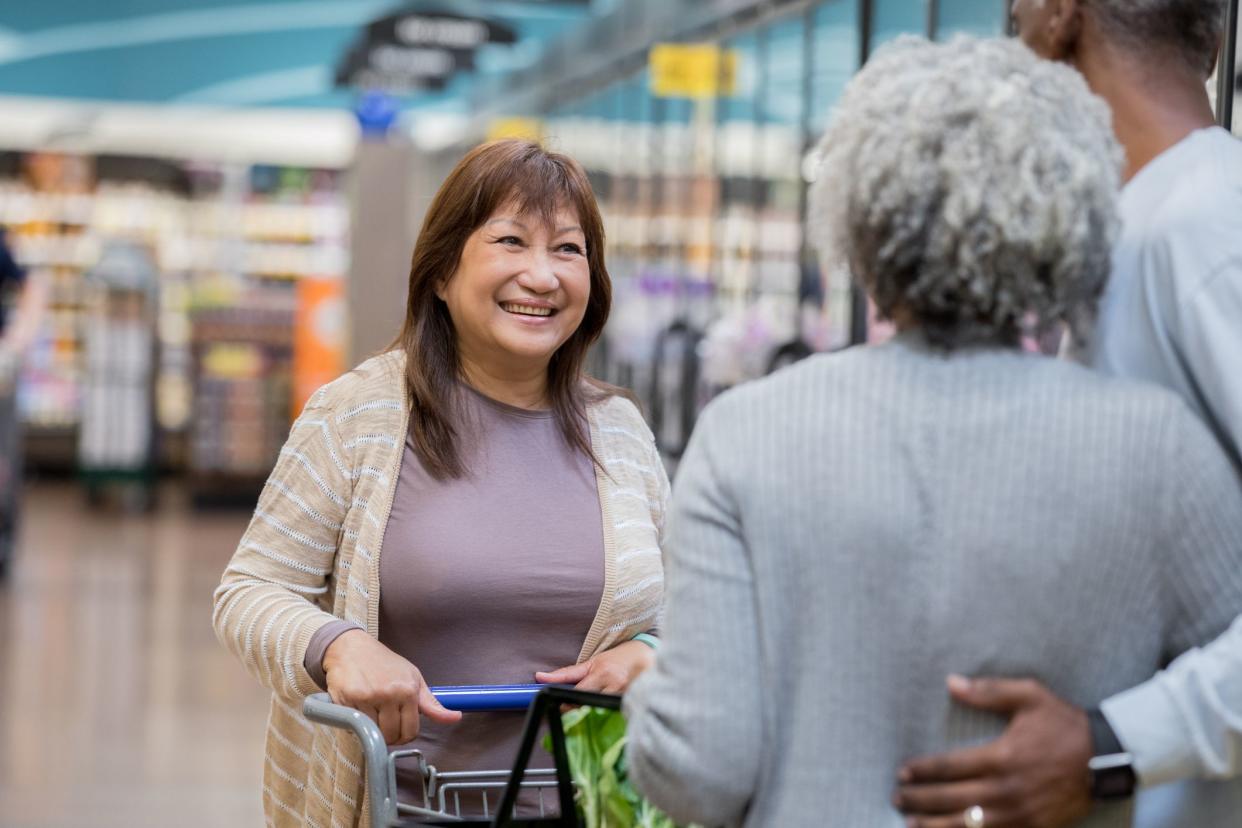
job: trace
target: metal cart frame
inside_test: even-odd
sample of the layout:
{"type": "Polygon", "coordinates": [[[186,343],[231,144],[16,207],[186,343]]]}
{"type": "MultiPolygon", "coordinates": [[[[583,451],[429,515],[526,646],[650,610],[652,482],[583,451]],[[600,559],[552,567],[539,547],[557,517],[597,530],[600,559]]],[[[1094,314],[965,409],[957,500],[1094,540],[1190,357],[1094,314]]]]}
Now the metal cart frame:
{"type": "MultiPolygon", "coordinates": [[[[528,826],[559,826],[563,828],[580,828],[560,711],[565,704],[620,710],[622,697],[576,690],[569,687],[551,685],[539,688],[528,708],[519,751],[511,771],[440,773],[422,760],[419,750],[389,752],[380,728],[360,711],[334,704],[326,693],[313,694],[304,701],[303,712],[310,721],[352,731],[362,747],[365,764],[365,785],[370,804],[371,828],[409,828],[413,826],[491,826],[495,828],[524,828],[528,826]],[[446,812],[447,795],[453,791],[500,789],[504,792],[493,816],[466,820],[446,812]],[[425,799],[423,807],[398,802],[395,760],[418,755],[423,773],[425,799]],[[544,788],[556,787],[560,815],[553,817],[517,818],[511,816],[522,788],[544,788]],[[546,721],[551,739],[554,770],[526,770],[541,728],[546,721]],[[429,807],[438,801],[440,809],[429,807]]],[[[472,711],[514,709],[512,702],[493,706],[478,703],[461,706],[448,701],[447,707],[472,711]]],[[[471,689],[483,692],[493,688],[453,688],[457,690],[471,689]]]]}

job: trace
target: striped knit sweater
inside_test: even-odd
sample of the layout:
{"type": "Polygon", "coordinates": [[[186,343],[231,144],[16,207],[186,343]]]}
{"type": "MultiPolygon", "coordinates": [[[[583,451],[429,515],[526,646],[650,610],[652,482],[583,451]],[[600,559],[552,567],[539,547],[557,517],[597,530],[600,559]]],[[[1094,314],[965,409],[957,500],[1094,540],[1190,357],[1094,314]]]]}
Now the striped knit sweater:
{"type": "MultiPolygon", "coordinates": [[[[319,690],[303,666],[305,650],[316,630],[337,618],[353,621],[378,637],[379,555],[398,477],[410,408],[404,385],[405,355],[394,351],[372,359],[317,392],[293,426],[248,526],[215,594],[213,622],[218,638],[272,694],[262,791],[268,822],[278,826],[350,826],[366,820],[361,752],[349,734],[309,722],[300,713],[302,698],[319,690]]],[[[632,403],[616,396],[588,408],[591,443],[607,474],[597,474],[605,542],[605,586],[598,613],[581,648],[580,661],[658,625],[662,602],[662,565],[659,545],[669,485],[650,432],[632,403]]]]}

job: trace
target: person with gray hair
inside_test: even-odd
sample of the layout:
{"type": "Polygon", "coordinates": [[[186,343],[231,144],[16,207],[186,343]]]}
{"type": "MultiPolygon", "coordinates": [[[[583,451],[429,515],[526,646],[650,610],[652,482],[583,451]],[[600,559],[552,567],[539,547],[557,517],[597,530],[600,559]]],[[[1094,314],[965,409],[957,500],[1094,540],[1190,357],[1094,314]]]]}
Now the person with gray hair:
{"type": "MultiPolygon", "coordinates": [[[[1113,250],[1113,275],[1103,300],[1096,337],[1075,356],[1105,374],[1156,383],[1179,395],[1210,430],[1238,470],[1242,470],[1242,164],[1242,143],[1215,124],[1206,85],[1225,33],[1227,0],[1016,0],[1012,9],[1018,35],[1041,56],[1072,66],[1110,106],[1116,134],[1127,153],[1126,183],[1119,202],[1122,230],[1113,250]]],[[[1222,636],[1204,648],[1188,652],[1146,682],[1105,699],[1085,714],[1039,687],[1014,708],[1012,727],[981,753],[927,757],[911,763],[899,796],[913,823],[934,817],[931,809],[1009,801],[1026,802],[1027,825],[1055,828],[1064,824],[1041,792],[1051,784],[1085,808],[1093,796],[1137,796],[1136,824],[1144,828],[1242,826],[1242,624],[1240,617],[1222,636]],[[1088,775],[1087,764],[1112,769],[1088,775]],[[987,766],[968,762],[983,755],[987,766]]],[[[959,702],[988,706],[1015,689],[1004,681],[981,675],[953,695],[959,702]]]]}
{"type": "MultiPolygon", "coordinates": [[[[1002,716],[953,704],[944,692],[946,677],[987,673],[1041,680],[1080,705],[1090,705],[1150,675],[1162,661],[1219,633],[1242,607],[1242,489],[1214,439],[1178,398],[1162,389],[1101,376],[1078,365],[1022,351],[1021,337],[1066,322],[1084,339],[1108,270],[1121,158],[1105,106],[1070,68],[1041,60],[1017,41],[962,39],[939,45],[911,37],[883,48],[850,83],[822,141],[808,232],[831,263],[844,263],[901,332],[892,342],[815,357],[719,397],[706,408],[679,468],[666,535],[666,617],[657,662],[627,693],[629,771],[638,789],[676,820],[714,826],[905,826],[893,794],[896,770],[912,756],[980,743],[1004,730],[1002,716]]],[[[970,805],[928,819],[930,828],[1018,825],[1021,810],[970,805]]],[[[1062,815],[1091,828],[1130,826],[1133,805],[1123,801],[1062,815]]]]}

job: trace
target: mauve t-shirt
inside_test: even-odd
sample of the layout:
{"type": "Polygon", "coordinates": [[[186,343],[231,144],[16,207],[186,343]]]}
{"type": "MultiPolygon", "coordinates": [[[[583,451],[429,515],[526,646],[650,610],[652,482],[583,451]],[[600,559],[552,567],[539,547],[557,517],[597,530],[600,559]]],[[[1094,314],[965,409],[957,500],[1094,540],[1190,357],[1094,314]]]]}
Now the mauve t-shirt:
{"type": "MultiPolygon", "coordinates": [[[[379,641],[417,666],[430,686],[533,683],[535,674],[575,663],[598,609],[604,586],[603,529],[594,469],[590,458],[566,444],[552,412],[526,410],[499,403],[462,384],[459,389],[459,446],[468,474],[457,480],[436,480],[423,467],[408,436],[380,562],[379,641]]],[[[419,738],[403,748],[417,748],[440,772],[509,769],[516,754],[525,714],[519,713],[467,713],[456,725],[440,725],[423,718],[419,738]]],[[[343,622],[325,627],[308,648],[307,664],[322,682],[322,655],[328,644],[348,625],[343,622]]],[[[399,760],[397,777],[403,801],[421,804],[422,786],[412,760],[399,760]]],[[[530,766],[551,767],[551,757],[538,748],[530,766]]],[[[479,801],[462,800],[462,815],[478,814],[479,801]]],[[[544,800],[555,811],[555,791],[544,800]]]]}

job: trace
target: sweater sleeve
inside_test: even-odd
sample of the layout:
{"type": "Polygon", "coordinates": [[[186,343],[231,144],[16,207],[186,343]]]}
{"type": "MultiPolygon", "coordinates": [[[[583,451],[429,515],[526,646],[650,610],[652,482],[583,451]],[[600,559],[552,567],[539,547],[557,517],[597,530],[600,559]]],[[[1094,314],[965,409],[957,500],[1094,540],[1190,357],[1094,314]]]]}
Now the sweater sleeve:
{"type": "Polygon", "coordinates": [[[255,678],[284,698],[299,699],[320,689],[304,666],[305,651],[317,630],[337,619],[324,609],[353,483],[331,409],[310,404],[294,424],[258,502],[255,513],[214,595],[213,625],[218,638],[255,678]]]}
{"type": "Polygon", "coordinates": [[[1188,412],[1179,410],[1174,420],[1168,497],[1169,525],[1162,562],[1164,589],[1171,599],[1167,640],[1169,655],[1181,654],[1169,667],[1145,683],[1106,700],[1101,708],[1125,749],[1132,754],[1140,780],[1149,786],[1193,778],[1226,778],[1242,774],[1242,617],[1242,513],[1242,483],[1206,429],[1188,412]]]}
{"type": "Polygon", "coordinates": [[[758,782],[763,736],[759,680],[759,649],[752,570],[737,506],[717,467],[728,441],[717,444],[722,417],[712,417],[713,407],[708,407],[680,466],[672,500],[666,553],[667,613],[656,663],[629,690],[624,704],[629,722],[627,746],[630,771],[637,787],[654,803],[678,821],[711,825],[740,823],[758,782]]]}

